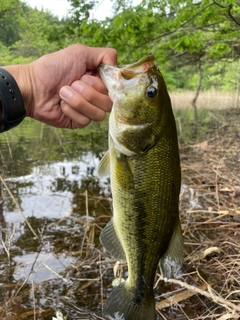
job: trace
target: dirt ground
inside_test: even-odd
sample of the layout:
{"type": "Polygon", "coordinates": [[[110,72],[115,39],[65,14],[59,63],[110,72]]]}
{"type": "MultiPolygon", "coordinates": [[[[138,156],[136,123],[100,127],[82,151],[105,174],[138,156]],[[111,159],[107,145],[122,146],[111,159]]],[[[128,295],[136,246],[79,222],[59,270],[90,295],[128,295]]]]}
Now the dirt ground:
{"type": "Polygon", "coordinates": [[[182,168],[182,188],[180,204],[181,219],[185,242],[186,254],[183,269],[186,273],[176,280],[167,281],[173,291],[162,302],[163,296],[157,305],[160,313],[164,319],[220,319],[240,319],[240,180],[240,109],[233,109],[225,111],[218,111],[218,117],[214,117],[213,121],[208,126],[200,142],[193,144],[180,144],[180,149],[182,168]]]}

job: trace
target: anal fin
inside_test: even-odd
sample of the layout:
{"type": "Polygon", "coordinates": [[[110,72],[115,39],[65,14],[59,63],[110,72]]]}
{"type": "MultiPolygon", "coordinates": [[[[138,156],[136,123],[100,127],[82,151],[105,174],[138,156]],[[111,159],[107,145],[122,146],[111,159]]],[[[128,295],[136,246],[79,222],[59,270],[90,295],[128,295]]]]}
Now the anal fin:
{"type": "Polygon", "coordinates": [[[172,273],[175,275],[180,271],[183,262],[184,254],[184,244],[181,227],[179,217],[176,223],[173,234],[167,250],[164,255],[161,259],[160,263],[161,265],[161,269],[163,277],[170,278],[172,273]]]}

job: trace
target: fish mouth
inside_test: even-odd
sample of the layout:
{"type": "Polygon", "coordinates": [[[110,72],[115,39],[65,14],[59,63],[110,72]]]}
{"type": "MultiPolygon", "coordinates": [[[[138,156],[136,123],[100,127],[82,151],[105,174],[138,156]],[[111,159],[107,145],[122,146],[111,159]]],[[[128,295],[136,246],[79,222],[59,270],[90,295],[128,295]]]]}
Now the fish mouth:
{"type": "Polygon", "coordinates": [[[114,66],[106,64],[101,64],[99,67],[99,73],[101,78],[108,90],[109,97],[113,101],[118,100],[121,95],[124,94],[125,90],[131,90],[138,85],[140,80],[144,74],[146,74],[149,69],[154,66],[154,55],[149,55],[134,63],[126,65],[120,66],[114,66]]]}
{"type": "Polygon", "coordinates": [[[114,81],[119,81],[121,77],[122,77],[127,80],[137,76],[147,71],[148,71],[148,69],[154,65],[154,57],[153,55],[149,55],[145,57],[134,63],[130,64],[117,66],[118,67],[105,64],[101,64],[99,67],[99,71],[100,75],[103,80],[107,77],[111,78],[114,81]]]}
{"type": "Polygon", "coordinates": [[[155,59],[154,55],[151,54],[143,58],[138,61],[131,64],[127,64],[123,65],[114,66],[106,64],[100,64],[99,68],[102,69],[106,66],[113,67],[111,68],[124,69],[135,69],[143,65],[144,64],[146,64],[145,67],[149,65],[149,67],[153,65],[154,65],[154,59],[155,59]]]}
{"type": "Polygon", "coordinates": [[[134,63],[125,65],[119,66],[119,68],[130,69],[135,69],[139,67],[140,66],[141,66],[146,63],[147,64],[151,65],[151,67],[154,63],[154,55],[151,54],[147,56],[134,63]]]}

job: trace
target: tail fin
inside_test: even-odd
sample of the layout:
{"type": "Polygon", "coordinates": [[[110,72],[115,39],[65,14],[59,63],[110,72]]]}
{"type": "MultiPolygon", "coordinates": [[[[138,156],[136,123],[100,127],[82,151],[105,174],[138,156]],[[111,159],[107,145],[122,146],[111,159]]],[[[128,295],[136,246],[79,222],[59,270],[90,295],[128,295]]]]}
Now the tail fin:
{"type": "Polygon", "coordinates": [[[126,281],[114,289],[107,300],[104,307],[104,312],[106,319],[111,320],[156,320],[155,301],[153,291],[147,293],[147,297],[141,297],[136,293],[132,290],[128,290],[126,286],[126,281]]]}

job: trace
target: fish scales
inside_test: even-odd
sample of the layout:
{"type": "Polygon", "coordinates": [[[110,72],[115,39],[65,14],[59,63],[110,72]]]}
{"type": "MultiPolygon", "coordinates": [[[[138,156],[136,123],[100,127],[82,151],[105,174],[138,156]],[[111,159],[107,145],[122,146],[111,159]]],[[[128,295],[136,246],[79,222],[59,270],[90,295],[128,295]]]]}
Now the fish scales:
{"type": "Polygon", "coordinates": [[[119,260],[126,260],[128,264],[128,279],[113,290],[105,304],[105,316],[109,319],[114,319],[115,316],[125,320],[152,320],[156,318],[154,294],[153,289],[157,266],[160,260],[164,275],[169,276],[172,268],[178,269],[181,265],[183,252],[181,231],[178,208],[181,177],[176,127],[171,107],[171,103],[161,74],[154,64],[152,56],[137,63],[121,68],[106,66],[100,67],[100,74],[109,90],[110,96],[114,102],[109,121],[109,146],[108,161],[104,160],[99,170],[100,174],[106,171],[105,166],[109,161],[114,217],[101,233],[101,240],[106,249],[114,255],[119,260]],[[146,97],[150,91],[150,98],[146,97]]]}
{"type": "Polygon", "coordinates": [[[162,215],[166,210],[178,212],[169,198],[164,196],[172,193],[172,186],[170,182],[173,180],[172,174],[172,170],[167,170],[167,166],[170,162],[163,163],[164,170],[156,166],[157,169],[153,175],[149,173],[148,156],[152,159],[153,164],[158,163],[160,158],[167,156],[168,145],[164,149],[160,140],[159,143],[144,156],[140,157],[132,157],[128,162],[130,170],[138,172],[131,184],[126,184],[123,190],[123,186],[119,187],[119,179],[112,177],[112,183],[113,193],[117,193],[117,203],[113,200],[114,212],[116,212],[114,217],[117,227],[117,231],[120,235],[128,261],[131,257],[131,263],[129,266],[129,279],[132,279],[132,274],[140,277],[144,276],[146,283],[152,286],[154,279],[157,265],[161,256],[164,254],[170,238],[173,232],[176,217],[172,216],[162,215]],[[144,265],[144,274],[135,271],[144,265]],[[129,225],[128,221],[132,221],[130,234],[129,230],[129,225]],[[139,247],[139,253],[134,249],[139,247]],[[129,194],[133,194],[130,201],[129,194]],[[168,229],[168,235],[164,230],[168,229]],[[146,250],[142,251],[143,247],[146,250]],[[130,247],[127,245],[131,243],[130,247]]]}

